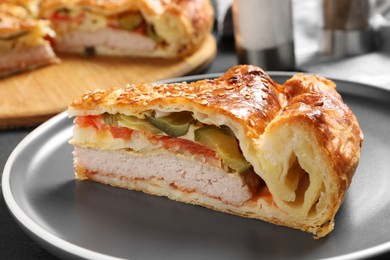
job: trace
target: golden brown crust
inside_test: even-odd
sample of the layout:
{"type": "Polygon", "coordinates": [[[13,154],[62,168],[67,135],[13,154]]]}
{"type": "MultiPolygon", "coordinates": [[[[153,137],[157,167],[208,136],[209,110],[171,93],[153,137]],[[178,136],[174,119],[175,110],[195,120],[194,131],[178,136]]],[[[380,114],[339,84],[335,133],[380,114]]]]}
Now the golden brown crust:
{"type": "Polygon", "coordinates": [[[288,80],[279,88],[284,100],[284,105],[278,117],[273,121],[270,132],[274,126],[300,125],[312,128],[312,133],[315,133],[316,139],[323,154],[328,158],[331,168],[330,174],[333,181],[324,183],[329,185],[328,190],[332,190],[331,196],[327,197],[330,202],[326,212],[322,213],[326,221],[317,228],[315,238],[323,237],[333,229],[333,220],[342,202],[360,160],[360,155],[363,139],[363,134],[360,128],[356,117],[348,106],[343,102],[342,98],[335,88],[336,84],[332,81],[316,75],[311,75],[297,74],[288,80]]]}
{"type": "Polygon", "coordinates": [[[36,17],[38,13],[38,9],[40,0],[2,0],[1,2],[20,6],[27,10],[32,16],[36,17]]]}
{"type": "Polygon", "coordinates": [[[20,6],[12,4],[6,3],[0,3],[0,18],[1,16],[0,25],[0,36],[5,35],[22,32],[37,27],[38,21],[30,17],[28,11],[24,8],[20,6]]]}
{"type": "Polygon", "coordinates": [[[287,81],[283,85],[283,90],[288,98],[288,103],[284,108],[280,118],[287,118],[287,120],[292,120],[301,121],[308,120],[312,126],[316,128],[318,133],[318,139],[329,155],[331,156],[340,178],[343,184],[342,188],[343,192],[348,188],[358,163],[359,159],[359,153],[362,145],[363,135],[355,116],[349,107],[345,104],[337,91],[336,91],[334,82],[319,76],[298,74],[287,81]]]}
{"type": "MultiPolygon", "coordinates": [[[[318,76],[298,74],[281,85],[277,84],[262,69],[249,65],[241,65],[232,68],[219,78],[203,80],[191,83],[165,84],[150,84],[130,85],[123,89],[110,89],[106,91],[97,90],[86,94],[70,103],[68,111],[71,116],[110,113],[119,113],[141,117],[154,110],[169,112],[186,110],[194,112],[194,118],[204,123],[230,126],[238,139],[244,156],[267,186],[276,206],[265,212],[262,205],[256,204],[256,199],[244,212],[251,212],[248,216],[296,228],[313,233],[318,238],[327,235],[333,228],[335,215],[342,202],[359,162],[363,135],[355,116],[336,91],[334,82],[318,76]]],[[[244,215],[243,210],[237,209],[233,214],[244,215]]]]}
{"type": "Polygon", "coordinates": [[[181,48],[178,50],[180,56],[186,56],[194,52],[200,45],[200,44],[210,32],[212,28],[214,15],[213,13],[213,9],[209,1],[200,0],[184,1],[180,0],[176,0],[176,4],[171,6],[170,12],[174,15],[182,16],[184,21],[183,26],[185,27],[186,35],[180,36],[185,38],[187,40],[181,44],[181,48]]]}
{"type": "Polygon", "coordinates": [[[103,1],[97,0],[42,0],[40,4],[40,15],[46,17],[56,9],[65,8],[72,8],[77,7],[89,9],[95,12],[104,14],[108,15],[109,14],[116,14],[130,9],[135,7],[138,1],[126,0],[107,0],[103,1]]]}
{"type": "Polygon", "coordinates": [[[131,10],[138,10],[145,7],[149,14],[161,14],[170,9],[175,10],[175,12],[180,13],[184,11],[189,13],[192,18],[199,19],[195,16],[202,14],[197,14],[197,12],[209,11],[205,5],[209,1],[199,0],[160,0],[158,1],[144,0],[72,0],[40,0],[40,15],[46,16],[50,13],[57,9],[66,7],[71,8],[77,7],[84,8],[106,15],[112,15],[131,10]]]}
{"type": "Polygon", "coordinates": [[[277,85],[264,71],[257,67],[251,66],[238,66],[232,68],[219,78],[215,79],[207,79],[191,83],[163,84],[148,84],[130,85],[123,91],[119,91],[115,88],[110,89],[103,92],[98,90],[87,94],[77,99],[70,104],[70,110],[79,113],[104,108],[108,110],[127,110],[134,114],[141,114],[147,109],[156,106],[175,105],[185,107],[198,107],[206,114],[224,114],[233,121],[237,121],[245,127],[248,138],[254,138],[258,137],[263,133],[265,128],[269,123],[281,110],[281,106],[278,98],[277,85]]]}

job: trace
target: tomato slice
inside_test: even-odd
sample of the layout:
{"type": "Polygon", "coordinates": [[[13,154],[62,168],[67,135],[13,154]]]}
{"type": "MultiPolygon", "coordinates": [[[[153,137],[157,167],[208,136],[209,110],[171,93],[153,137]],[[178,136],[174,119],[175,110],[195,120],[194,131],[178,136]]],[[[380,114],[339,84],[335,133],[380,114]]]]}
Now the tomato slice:
{"type": "MultiPolygon", "coordinates": [[[[218,158],[217,152],[203,145],[189,140],[183,139],[167,136],[151,136],[148,138],[152,141],[157,142],[161,141],[164,148],[171,151],[185,150],[193,154],[197,154],[202,155],[206,157],[213,158],[218,158]]],[[[106,125],[103,120],[101,115],[90,115],[86,116],[76,116],[75,123],[80,127],[93,127],[97,131],[109,131],[114,138],[120,138],[126,140],[131,140],[133,131],[137,131],[126,127],[110,126],[106,125]]]]}
{"type": "Polygon", "coordinates": [[[92,127],[96,129],[97,130],[99,129],[98,118],[100,116],[93,116],[90,115],[86,116],[77,116],[75,120],[75,123],[80,127],[92,127]]]}
{"type": "Polygon", "coordinates": [[[55,47],[55,45],[56,43],[54,38],[48,35],[45,35],[44,38],[45,41],[46,39],[47,43],[48,41],[51,47],[55,47]]]}
{"type": "Polygon", "coordinates": [[[54,12],[50,18],[51,20],[58,21],[67,21],[71,20],[71,18],[69,14],[65,14],[58,12],[54,12]]]}
{"type": "Polygon", "coordinates": [[[191,153],[191,154],[195,154],[202,155],[209,158],[218,158],[217,152],[203,145],[189,140],[172,137],[168,137],[164,136],[165,137],[159,138],[163,143],[163,147],[168,150],[174,151],[178,149],[187,151],[191,153]]]}
{"type": "Polygon", "coordinates": [[[116,138],[120,138],[125,140],[129,140],[131,139],[133,130],[130,129],[125,127],[117,127],[111,126],[110,129],[110,131],[113,137],[116,138]]]}
{"type": "Polygon", "coordinates": [[[89,115],[87,116],[77,116],[75,120],[75,124],[76,124],[80,127],[84,128],[85,127],[92,127],[97,131],[105,131],[109,130],[111,134],[114,138],[121,138],[125,140],[130,140],[132,135],[133,130],[125,127],[107,126],[104,122],[101,115],[89,115]]]}
{"type": "Polygon", "coordinates": [[[137,33],[143,35],[147,34],[146,33],[146,24],[144,21],[143,23],[133,30],[132,32],[137,33]]]}
{"type": "Polygon", "coordinates": [[[107,24],[107,27],[113,29],[120,29],[120,26],[116,24],[112,23],[111,24],[107,24]]]}
{"type": "Polygon", "coordinates": [[[80,22],[85,18],[85,14],[83,13],[81,13],[75,17],[73,15],[73,17],[69,14],[68,13],[54,12],[50,18],[51,21],[54,22],[69,22],[71,21],[80,23],[78,22],[80,22]]]}

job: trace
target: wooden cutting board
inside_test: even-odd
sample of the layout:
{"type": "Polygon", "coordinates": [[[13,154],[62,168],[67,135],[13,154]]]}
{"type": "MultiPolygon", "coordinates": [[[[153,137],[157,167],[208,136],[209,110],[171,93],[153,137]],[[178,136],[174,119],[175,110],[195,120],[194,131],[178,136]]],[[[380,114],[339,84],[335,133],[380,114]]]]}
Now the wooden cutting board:
{"type": "Polygon", "coordinates": [[[196,53],[184,59],[172,61],[134,59],[127,58],[101,57],[60,56],[62,62],[57,65],[49,66],[32,71],[0,79],[0,129],[35,126],[66,109],[69,102],[86,92],[98,88],[103,89],[113,87],[123,87],[130,83],[151,82],[195,73],[207,67],[215,57],[217,49],[215,40],[211,34],[196,53]]]}

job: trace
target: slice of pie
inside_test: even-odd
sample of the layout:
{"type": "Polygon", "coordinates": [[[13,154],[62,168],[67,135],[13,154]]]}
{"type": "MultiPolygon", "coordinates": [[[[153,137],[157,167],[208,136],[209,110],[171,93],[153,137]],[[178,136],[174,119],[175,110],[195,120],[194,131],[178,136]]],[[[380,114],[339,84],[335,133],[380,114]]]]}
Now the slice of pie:
{"type": "Polygon", "coordinates": [[[257,219],[310,232],[317,238],[327,235],[334,228],[334,217],[340,206],[359,161],[363,136],[356,118],[337,92],[333,82],[319,76],[298,74],[281,85],[277,84],[260,68],[242,65],[234,67],[218,78],[189,83],[129,85],[125,88],[92,91],[70,103],[68,111],[70,116],[75,116],[74,136],[70,142],[74,145],[74,165],[77,179],[88,179],[107,184],[167,197],[173,200],[204,206],[215,210],[257,219]]]}
{"type": "Polygon", "coordinates": [[[88,55],[98,54],[105,55],[114,55],[144,57],[175,58],[186,56],[194,52],[201,44],[205,38],[210,33],[213,22],[213,10],[209,0],[110,0],[106,1],[92,0],[42,0],[40,7],[40,16],[50,20],[57,35],[55,42],[55,49],[62,52],[84,53],[88,55]]]}
{"type": "Polygon", "coordinates": [[[54,37],[54,33],[49,27],[48,21],[33,18],[28,10],[19,5],[8,3],[0,3],[0,77],[19,72],[34,69],[43,66],[59,62],[51,47],[49,40],[54,37]]]}

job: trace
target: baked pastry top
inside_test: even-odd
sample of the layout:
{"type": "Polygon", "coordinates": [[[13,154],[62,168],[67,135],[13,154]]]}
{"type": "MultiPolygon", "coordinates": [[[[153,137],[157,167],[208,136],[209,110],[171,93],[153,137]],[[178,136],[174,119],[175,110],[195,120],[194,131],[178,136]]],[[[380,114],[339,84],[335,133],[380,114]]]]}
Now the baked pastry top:
{"type": "Polygon", "coordinates": [[[191,83],[161,84],[151,84],[129,85],[124,89],[118,89],[114,88],[106,91],[95,91],[73,101],[70,106],[70,113],[79,115],[84,114],[101,114],[105,112],[141,116],[150,109],[155,109],[161,106],[167,109],[177,110],[186,109],[194,106],[203,113],[209,115],[221,115],[242,124],[248,137],[258,137],[263,133],[265,128],[269,123],[281,110],[281,106],[275,82],[266,74],[258,68],[250,66],[240,66],[231,69],[219,78],[215,79],[206,79],[191,83]]]}
{"type": "Polygon", "coordinates": [[[31,14],[28,9],[20,5],[8,3],[0,3],[0,39],[2,40],[0,43],[0,50],[5,51],[11,49],[16,49],[20,47],[42,45],[46,43],[44,37],[49,35],[54,37],[54,32],[50,29],[48,21],[34,18],[31,14]]]}
{"type": "Polygon", "coordinates": [[[342,202],[359,162],[363,135],[355,116],[348,106],[344,103],[333,82],[322,77],[314,75],[297,74],[282,84],[275,83],[261,68],[247,65],[241,65],[232,68],[219,78],[202,80],[190,83],[129,85],[125,88],[92,91],[70,103],[68,111],[70,116],[84,116],[110,114],[119,114],[136,117],[142,119],[157,113],[174,113],[182,111],[189,111],[195,120],[205,125],[226,126],[231,129],[238,141],[241,152],[259,178],[265,183],[266,187],[254,194],[252,199],[237,207],[227,207],[216,204],[199,203],[214,209],[243,216],[257,218],[273,223],[287,226],[313,233],[316,238],[326,236],[333,228],[335,215],[342,202]]]}
{"type": "Polygon", "coordinates": [[[0,2],[5,3],[15,5],[22,7],[26,10],[27,10],[30,15],[34,17],[35,17],[38,15],[39,3],[41,0],[3,0],[0,2]]]}
{"type": "Polygon", "coordinates": [[[33,19],[30,19],[28,11],[24,8],[20,6],[12,4],[4,3],[0,3],[0,13],[1,17],[0,26],[0,34],[2,38],[9,36],[13,36],[13,35],[35,27],[37,22],[33,19]]]}

